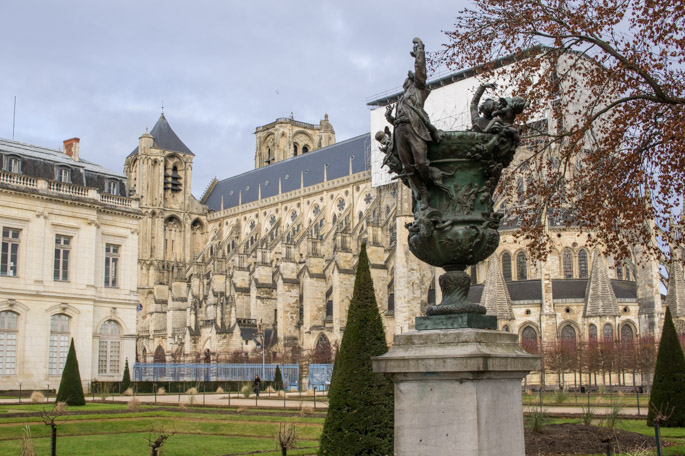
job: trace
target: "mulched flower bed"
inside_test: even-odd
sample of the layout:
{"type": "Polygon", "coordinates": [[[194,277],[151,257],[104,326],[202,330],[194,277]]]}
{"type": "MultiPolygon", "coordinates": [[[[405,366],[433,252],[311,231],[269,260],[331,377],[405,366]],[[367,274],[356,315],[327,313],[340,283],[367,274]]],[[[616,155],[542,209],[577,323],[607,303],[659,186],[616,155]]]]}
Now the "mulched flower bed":
{"type": "Polygon", "coordinates": [[[632,432],[616,429],[612,431],[608,428],[581,424],[564,423],[545,425],[539,433],[533,433],[530,429],[525,429],[526,456],[557,455],[569,455],[606,454],[607,442],[611,444],[613,454],[641,449],[656,449],[656,443],[655,438],[632,432]]]}

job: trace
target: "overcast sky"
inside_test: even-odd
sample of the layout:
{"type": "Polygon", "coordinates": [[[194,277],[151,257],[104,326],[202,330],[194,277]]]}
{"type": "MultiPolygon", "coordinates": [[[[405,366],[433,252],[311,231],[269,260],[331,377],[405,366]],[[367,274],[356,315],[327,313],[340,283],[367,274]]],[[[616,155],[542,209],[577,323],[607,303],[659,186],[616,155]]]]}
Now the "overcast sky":
{"type": "Polygon", "coordinates": [[[163,102],[165,116],[178,135],[194,153],[193,193],[199,197],[213,177],[225,178],[254,168],[255,128],[292,113],[295,119],[316,124],[327,112],[338,141],[369,131],[367,97],[399,87],[412,63],[409,53],[414,35],[423,38],[427,51],[438,49],[464,0],[423,2],[393,1],[177,1],[64,1],[5,0],[0,3],[0,137],[12,139],[13,99],[17,97],[15,140],[57,149],[65,138],[80,137],[82,157],[121,173],[125,157],[137,146],[138,137],[158,120],[163,102]]]}

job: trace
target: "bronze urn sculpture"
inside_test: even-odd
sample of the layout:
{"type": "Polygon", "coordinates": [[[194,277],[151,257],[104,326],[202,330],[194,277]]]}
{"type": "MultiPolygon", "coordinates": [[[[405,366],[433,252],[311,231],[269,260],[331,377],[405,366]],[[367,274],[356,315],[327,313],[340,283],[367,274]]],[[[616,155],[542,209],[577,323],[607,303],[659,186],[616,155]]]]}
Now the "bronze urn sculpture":
{"type": "MultiPolygon", "coordinates": [[[[446,272],[438,278],[443,296],[442,302],[427,309],[427,316],[452,315],[482,315],[486,313],[485,307],[468,302],[470,278],[465,269],[489,257],[496,249],[499,243],[498,227],[502,215],[493,210],[493,195],[503,169],[509,165],[520,141],[519,130],[514,124],[514,119],[528,104],[522,97],[488,99],[479,105],[480,99],[486,89],[495,89],[495,84],[484,84],[478,88],[471,103],[472,128],[468,131],[440,131],[432,125],[423,107],[430,90],[426,84],[426,73],[424,44],[416,37],[411,55],[415,58],[415,71],[409,73],[403,86],[403,93],[396,105],[387,106],[386,118],[394,127],[392,133],[388,127],[375,135],[381,144],[380,148],[386,155],[384,163],[403,183],[412,189],[414,222],[407,225],[409,248],[416,257],[431,265],[444,268],[446,272]]],[[[478,325],[486,327],[496,326],[496,317],[483,317],[478,325]]]]}

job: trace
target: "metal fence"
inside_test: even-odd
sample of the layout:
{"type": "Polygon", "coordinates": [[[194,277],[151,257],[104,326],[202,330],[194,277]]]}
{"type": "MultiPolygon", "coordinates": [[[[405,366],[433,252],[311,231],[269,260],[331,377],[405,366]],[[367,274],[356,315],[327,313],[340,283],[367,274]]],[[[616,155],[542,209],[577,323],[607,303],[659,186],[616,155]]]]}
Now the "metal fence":
{"type": "MultiPolygon", "coordinates": [[[[212,364],[192,363],[175,364],[153,363],[136,363],[133,367],[133,375],[134,381],[143,382],[174,382],[183,381],[210,382],[233,381],[253,381],[257,374],[264,381],[273,381],[277,364],[222,364],[218,363],[212,364]]],[[[285,389],[298,388],[299,366],[295,364],[279,365],[285,389]]]]}
{"type": "Polygon", "coordinates": [[[333,370],[333,364],[309,364],[309,376],[308,381],[310,389],[316,387],[316,390],[321,391],[327,391],[329,388],[333,370]]]}

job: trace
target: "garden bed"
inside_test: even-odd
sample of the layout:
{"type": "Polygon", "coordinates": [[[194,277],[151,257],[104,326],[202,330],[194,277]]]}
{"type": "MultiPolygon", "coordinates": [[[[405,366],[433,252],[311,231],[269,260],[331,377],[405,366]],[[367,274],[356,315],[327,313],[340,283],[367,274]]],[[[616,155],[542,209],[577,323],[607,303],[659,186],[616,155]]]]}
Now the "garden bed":
{"type": "Polygon", "coordinates": [[[573,455],[596,454],[606,454],[607,443],[611,445],[611,455],[639,450],[656,448],[656,441],[654,437],[649,437],[638,433],[617,429],[612,430],[604,427],[574,423],[562,423],[560,424],[550,424],[543,427],[539,433],[534,433],[529,429],[525,430],[526,455],[530,456],[551,455],[573,455]]]}

